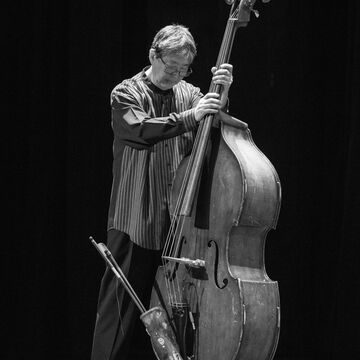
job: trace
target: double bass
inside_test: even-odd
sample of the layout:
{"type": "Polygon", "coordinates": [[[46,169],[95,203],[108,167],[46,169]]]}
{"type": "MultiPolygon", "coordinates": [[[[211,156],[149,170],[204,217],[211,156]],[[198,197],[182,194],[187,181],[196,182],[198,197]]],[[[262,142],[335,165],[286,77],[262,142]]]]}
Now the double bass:
{"type": "MultiPolygon", "coordinates": [[[[254,143],[247,124],[228,115],[228,121],[222,121],[218,127],[212,113],[206,116],[200,123],[191,154],[183,160],[177,171],[172,189],[172,197],[170,206],[171,224],[162,256],[162,265],[158,269],[151,297],[151,306],[162,307],[176,336],[182,358],[197,360],[267,360],[273,358],[278,340],[280,328],[280,304],[278,283],[270,279],[265,270],[265,245],[267,233],[276,226],[280,209],[281,189],[279,178],[273,165],[254,143]]],[[[231,8],[216,64],[217,68],[229,60],[236,30],[248,24],[255,0],[227,1],[231,8]]],[[[221,86],[212,83],[209,92],[221,93],[221,86]]]]}

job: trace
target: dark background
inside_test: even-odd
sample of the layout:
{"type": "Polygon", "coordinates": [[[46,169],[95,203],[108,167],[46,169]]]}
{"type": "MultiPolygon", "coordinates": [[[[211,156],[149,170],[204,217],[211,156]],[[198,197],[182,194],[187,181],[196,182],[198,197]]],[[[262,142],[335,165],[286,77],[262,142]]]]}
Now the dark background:
{"type": "MultiPolygon", "coordinates": [[[[3,203],[5,230],[2,241],[3,313],[1,359],[89,359],[99,285],[104,268],[103,262],[88,240],[90,234],[98,241],[105,241],[107,210],[111,184],[112,134],[110,123],[109,95],[112,88],[123,79],[131,76],[147,65],[148,48],[156,31],[172,22],[182,23],[190,28],[198,44],[198,54],[190,81],[207,91],[210,79],[210,68],[215,62],[230,8],[222,0],[142,1],[45,1],[10,2],[3,12],[6,40],[3,91],[5,95],[2,134],[6,166],[2,176],[8,183],[3,189],[7,201],[3,203]]],[[[358,253],[359,213],[359,33],[360,13],[358,1],[294,1],[274,0],[268,4],[256,3],[261,15],[237,33],[231,59],[235,81],[232,87],[230,105],[231,113],[249,124],[256,144],[274,164],[282,181],[283,201],[277,229],[267,236],[266,265],[269,276],[279,282],[282,314],[280,339],[275,359],[351,359],[360,355],[359,310],[360,305],[358,253]]]]}

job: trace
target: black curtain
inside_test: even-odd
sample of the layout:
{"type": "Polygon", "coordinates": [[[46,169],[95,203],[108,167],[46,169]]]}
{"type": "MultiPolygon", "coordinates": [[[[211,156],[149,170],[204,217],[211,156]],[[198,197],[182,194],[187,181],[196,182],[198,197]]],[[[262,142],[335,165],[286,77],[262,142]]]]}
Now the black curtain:
{"type": "MultiPolygon", "coordinates": [[[[10,2],[3,13],[5,41],[3,133],[6,166],[3,172],[6,184],[3,188],[6,200],[3,207],[5,230],[2,249],[3,309],[5,316],[2,324],[4,344],[0,351],[0,359],[89,359],[98,292],[104,264],[88,240],[90,234],[98,241],[105,241],[107,210],[111,184],[112,134],[110,123],[109,95],[112,88],[123,79],[132,76],[148,64],[148,49],[155,32],[169,23],[182,23],[190,28],[198,44],[198,55],[190,81],[206,92],[210,81],[210,68],[215,62],[230,8],[222,0],[204,1],[72,1],[54,2],[42,0],[30,2],[10,2]]],[[[267,4],[255,3],[261,17],[252,17],[248,27],[238,30],[231,58],[235,81],[231,89],[230,112],[249,124],[255,143],[272,161],[282,181],[283,197],[278,227],[267,236],[266,265],[269,276],[279,282],[282,314],[280,339],[275,359],[349,359],[360,355],[358,322],[360,297],[358,256],[359,176],[359,28],[360,12],[357,0],[320,2],[275,0],[267,4]]]]}

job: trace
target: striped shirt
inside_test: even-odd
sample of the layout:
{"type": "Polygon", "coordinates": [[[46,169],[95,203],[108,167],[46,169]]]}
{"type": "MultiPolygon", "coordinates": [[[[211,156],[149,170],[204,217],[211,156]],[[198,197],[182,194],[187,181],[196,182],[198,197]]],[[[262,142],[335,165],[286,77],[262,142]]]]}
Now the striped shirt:
{"type": "Polygon", "coordinates": [[[174,179],[176,170],[183,158],[191,151],[197,126],[194,108],[202,96],[200,89],[182,80],[171,89],[164,91],[156,87],[145,75],[146,68],[141,72],[116,86],[111,93],[112,125],[114,134],[113,153],[113,181],[110,202],[108,222],[108,230],[115,229],[125,232],[130,236],[131,240],[140,246],[150,249],[159,250],[164,245],[170,222],[169,217],[169,206],[171,186],[174,179]]]}

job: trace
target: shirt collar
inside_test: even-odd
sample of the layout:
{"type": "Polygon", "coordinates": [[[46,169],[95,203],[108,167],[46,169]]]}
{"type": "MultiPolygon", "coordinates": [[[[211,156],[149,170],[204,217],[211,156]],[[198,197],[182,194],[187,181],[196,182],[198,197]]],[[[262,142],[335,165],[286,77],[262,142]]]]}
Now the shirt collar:
{"type": "Polygon", "coordinates": [[[150,67],[151,66],[146,66],[142,71],[141,75],[142,79],[150,89],[156,93],[166,96],[171,96],[173,95],[173,91],[172,87],[171,89],[163,90],[159,88],[154,84],[151,81],[147,76],[146,73],[146,69],[147,71],[150,67]]]}

